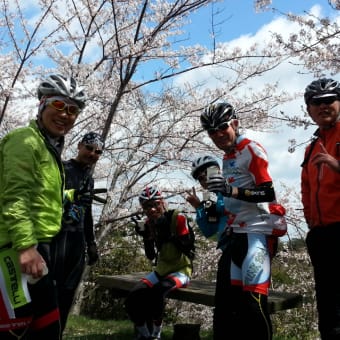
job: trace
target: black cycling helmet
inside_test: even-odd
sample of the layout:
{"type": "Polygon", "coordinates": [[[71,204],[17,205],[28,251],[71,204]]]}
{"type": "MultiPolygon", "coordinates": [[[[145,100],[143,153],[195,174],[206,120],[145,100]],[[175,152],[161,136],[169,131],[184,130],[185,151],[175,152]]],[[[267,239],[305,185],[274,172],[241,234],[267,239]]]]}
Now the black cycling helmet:
{"type": "Polygon", "coordinates": [[[161,191],[156,187],[150,186],[145,187],[139,196],[139,200],[142,205],[145,201],[152,200],[156,200],[163,199],[163,197],[161,191]]]}
{"type": "Polygon", "coordinates": [[[338,81],[332,79],[322,78],[312,82],[306,87],[304,95],[304,99],[306,104],[308,104],[312,97],[313,98],[317,98],[332,97],[332,96],[337,97],[340,99],[340,85],[338,81]]]}
{"type": "Polygon", "coordinates": [[[218,103],[210,104],[204,111],[201,115],[200,119],[202,127],[206,130],[217,129],[221,124],[226,123],[233,119],[237,118],[235,111],[232,105],[227,102],[220,102],[218,103]]]}
{"type": "Polygon", "coordinates": [[[58,96],[58,95],[62,96],[67,97],[72,100],[78,105],[81,110],[85,107],[86,96],[82,88],[78,87],[76,80],[72,77],[66,77],[62,75],[58,74],[54,74],[49,76],[45,79],[39,84],[37,92],[39,101],[43,96],[58,96]]]}
{"type": "Polygon", "coordinates": [[[203,172],[206,169],[211,166],[216,166],[220,167],[218,162],[217,161],[217,160],[210,156],[203,156],[198,158],[192,162],[192,169],[191,174],[193,178],[197,180],[199,173],[203,172]]]}

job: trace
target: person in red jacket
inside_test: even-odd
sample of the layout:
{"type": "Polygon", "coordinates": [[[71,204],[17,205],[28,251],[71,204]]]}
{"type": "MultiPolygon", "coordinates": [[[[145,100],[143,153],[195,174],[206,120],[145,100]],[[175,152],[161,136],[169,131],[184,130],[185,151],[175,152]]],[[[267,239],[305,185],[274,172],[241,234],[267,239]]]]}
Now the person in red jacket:
{"type": "Polygon", "coordinates": [[[309,229],[306,239],[307,249],[313,266],[318,314],[318,326],[322,340],[340,339],[340,295],[339,291],[340,283],[339,275],[333,275],[340,264],[340,253],[339,249],[340,241],[340,125],[339,117],[340,113],[340,83],[332,79],[323,78],[314,81],[306,87],[304,97],[308,112],[313,121],[317,124],[318,128],[314,135],[314,139],[306,149],[305,158],[302,164],[301,181],[301,193],[305,219],[309,229]]]}

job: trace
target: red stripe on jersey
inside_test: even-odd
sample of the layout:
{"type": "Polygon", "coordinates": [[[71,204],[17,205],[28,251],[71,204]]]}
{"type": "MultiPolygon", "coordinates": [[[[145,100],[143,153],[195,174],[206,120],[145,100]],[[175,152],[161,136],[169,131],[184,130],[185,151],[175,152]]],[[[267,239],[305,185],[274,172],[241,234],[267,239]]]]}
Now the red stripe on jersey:
{"type": "Polygon", "coordinates": [[[252,157],[249,167],[249,171],[254,175],[256,185],[260,185],[267,182],[272,182],[272,178],[270,176],[268,172],[268,160],[264,159],[254,152],[254,150],[250,147],[252,146],[248,146],[248,149],[252,157]]]}
{"type": "Polygon", "coordinates": [[[49,313],[46,314],[39,318],[35,319],[32,323],[32,327],[30,327],[34,330],[37,330],[42,329],[59,320],[60,318],[59,309],[57,308],[55,309],[49,313]]]}
{"type": "Polygon", "coordinates": [[[181,236],[189,234],[189,229],[187,225],[187,221],[185,216],[179,213],[177,216],[177,222],[176,231],[178,236],[181,236]]]}

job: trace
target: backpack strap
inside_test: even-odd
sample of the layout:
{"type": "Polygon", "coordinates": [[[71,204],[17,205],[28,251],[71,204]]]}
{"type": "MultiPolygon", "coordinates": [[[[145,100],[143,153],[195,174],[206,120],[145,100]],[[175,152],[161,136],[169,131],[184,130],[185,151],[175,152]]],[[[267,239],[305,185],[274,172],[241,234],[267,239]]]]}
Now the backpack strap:
{"type": "Polygon", "coordinates": [[[310,147],[307,154],[306,155],[301,165],[299,166],[303,167],[308,163],[311,156],[313,150],[318,139],[319,130],[317,130],[314,134],[313,138],[310,144],[310,147]]]}
{"type": "MultiPolygon", "coordinates": [[[[190,243],[187,245],[182,244],[179,240],[179,237],[177,243],[175,240],[174,242],[177,247],[192,261],[195,255],[195,247],[194,243],[195,241],[195,237],[194,232],[192,227],[189,223],[189,221],[188,217],[186,217],[189,230],[189,233],[190,243]]],[[[174,240],[178,237],[177,232],[177,218],[180,211],[179,211],[175,209],[172,212],[170,228],[171,236],[174,240]]]]}
{"type": "Polygon", "coordinates": [[[179,211],[175,209],[172,212],[170,227],[171,236],[177,236],[177,217],[179,213],[179,211]]]}

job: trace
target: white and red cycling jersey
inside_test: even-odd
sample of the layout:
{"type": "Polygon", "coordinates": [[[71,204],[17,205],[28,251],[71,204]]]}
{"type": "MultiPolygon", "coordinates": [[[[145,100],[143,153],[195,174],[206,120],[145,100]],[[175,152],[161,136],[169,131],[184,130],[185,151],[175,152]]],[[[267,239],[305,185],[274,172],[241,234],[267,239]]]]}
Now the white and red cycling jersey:
{"type": "MultiPolygon", "coordinates": [[[[226,210],[228,217],[228,223],[233,229],[234,233],[259,233],[269,235],[281,236],[285,234],[287,230],[286,222],[284,217],[285,209],[275,201],[255,203],[229,197],[225,197],[224,201],[226,210]]],[[[234,153],[224,155],[223,163],[223,174],[229,185],[240,188],[253,189],[264,183],[273,182],[269,172],[267,155],[262,146],[258,143],[248,139],[243,136],[238,136],[234,153]]],[[[258,195],[261,195],[261,191],[259,191],[258,195]]]]}

